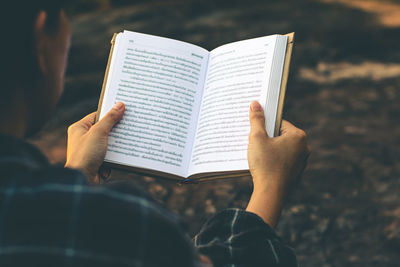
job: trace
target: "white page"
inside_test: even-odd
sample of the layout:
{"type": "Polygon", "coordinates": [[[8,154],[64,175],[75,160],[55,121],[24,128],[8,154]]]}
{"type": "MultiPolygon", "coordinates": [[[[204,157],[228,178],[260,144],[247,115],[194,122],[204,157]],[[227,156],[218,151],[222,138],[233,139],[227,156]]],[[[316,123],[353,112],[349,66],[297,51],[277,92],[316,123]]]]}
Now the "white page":
{"type": "Polygon", "coordinates": [[[114,127],[109,136],[108,150],[104,160],[134,167],[151,169],[181,176],[187,176],[190,157],[200,105],[209,53],[207,50],[194,45],[166,38],[125,31],[117,36],[100,115],[100,119],[109,111],[116,102],[121,101],[125,103],[126,109],[123,119],[114,127]]]}
{"type": "Polygon", "coordinates": [[[203,97],[192,155],[192,159],[189,174],[224,171],[248,170],[247,155],[248,136],[250,131],[249,116],[249,104],[256,99],[264,108],[266,115],[267,133],[273,137],[278,100],[287,40],[287,36],[274,35],[236,42],[222,46],[210,52],[210,56],[203,97]]]}

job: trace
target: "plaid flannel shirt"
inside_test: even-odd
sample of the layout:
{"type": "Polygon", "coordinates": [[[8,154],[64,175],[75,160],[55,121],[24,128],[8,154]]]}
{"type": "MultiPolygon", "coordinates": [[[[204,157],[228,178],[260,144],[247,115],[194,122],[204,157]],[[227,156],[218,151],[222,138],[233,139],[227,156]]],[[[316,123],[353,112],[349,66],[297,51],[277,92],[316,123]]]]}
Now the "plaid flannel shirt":
{"type": "Polygon", "coordinates": [[[297,266],[296,258],[293,250],[284,244],[274,231],[256,215],[237,209],[231,209],[220,212],[208,221],[194,239],[194,245],[185,233],[179,219],[161,207],[146,194],[128,184],[107,184],[99,186],[88,185],[85,178],[81,172],[49,164],[46,158],[33,146],[21,140],[7,136],[0,136],[0,266],[76,266],[95,267],[142,266],[166,267],[171,266],[203,266],[199,261],[199,253],[206,255],[213,261],[214,266],[248,267],[253,266],[297,266]]]}

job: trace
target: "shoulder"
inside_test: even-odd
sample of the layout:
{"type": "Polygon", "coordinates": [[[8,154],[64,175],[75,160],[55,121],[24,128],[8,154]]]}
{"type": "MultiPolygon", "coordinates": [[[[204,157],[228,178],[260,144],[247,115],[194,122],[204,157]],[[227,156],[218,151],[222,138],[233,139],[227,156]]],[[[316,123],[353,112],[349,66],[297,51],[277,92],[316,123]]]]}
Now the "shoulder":
{"type": "MultiPolygon", "coordinates": [[[[167,266],[186,266],[190,266],[193,259],[194,250],[179,224],[179,220],[161,207],[140,190],[128,183],[117,183],[106,185],[88,185],[82,173],[59,166],[50,165],[40,169],[21,172],[0,189],[0,197],[3,201],[3,209],[0,215],[0,222],[7,231],[2,233],[2,241],[3,247],[11,244],[15,247],[26,248],[26,244],[31,244],[30,248],[36,251],[39,247],[60,248],[60,257],[64,257],[64,249],[73,249],[74,253],[72,257],[78,262],[85,259],[79,259],[81,255],[91,255],[93,261],[102,262],[105,258],[112,259],[112,265],[124,260],[128,262],[134,262],[138,260],[151,263],[162,261],[167,266]]],[[[59,253],[55,250],[47,251],[42,255],[44,260],[49,253],[59,253]]],[[[21,256],[30,258],[25,252],[21,252],[21,256]]]]}

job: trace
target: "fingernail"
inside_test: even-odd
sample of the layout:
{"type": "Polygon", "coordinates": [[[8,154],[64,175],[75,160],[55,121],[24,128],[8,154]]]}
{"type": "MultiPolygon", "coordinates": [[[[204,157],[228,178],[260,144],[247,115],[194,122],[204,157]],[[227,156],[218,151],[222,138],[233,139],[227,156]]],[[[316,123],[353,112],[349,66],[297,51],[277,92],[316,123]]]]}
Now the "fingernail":
{"type": "Polygon", "coordinates": [[[251,104],[250,109],[251,107],[251,111],[259,112],[262,111],[262,107],[261,106],[257,101],[253,101],[251,104]]]}
{"type": "Polygon", "coordinates": [[[125,105],[121,102],[117,102],[114,107],[114,108],[118,110],[122,110],[122,109],[124,106],[125,105]]]}

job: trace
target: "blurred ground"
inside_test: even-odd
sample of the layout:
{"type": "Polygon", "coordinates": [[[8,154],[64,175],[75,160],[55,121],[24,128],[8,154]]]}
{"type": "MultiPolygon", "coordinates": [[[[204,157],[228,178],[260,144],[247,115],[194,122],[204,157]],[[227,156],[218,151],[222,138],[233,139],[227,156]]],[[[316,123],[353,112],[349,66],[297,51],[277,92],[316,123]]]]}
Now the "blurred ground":
{"type": "MultiPolygon", "coordinates": [[[[52,119],[42,132],[32,140],[47,154],[52,162],[64,163],[65,158],[66,128],[71,123],[96,109],[111,39],[113,33],[125,29],[163,36],[190,42],[211,49],[229,42],[277,33],[296,32],[295,48],[287,94],[284,117],[307,131],[313,151],[301,185],[290,196],[278,227],[279,234],[296,249],[301,266],[398,266],[400,243],[400,86],[400,6],[399,1],[292,0],[280,1],[208,1],[201,0],[180,1],[133,1],[131,5],[115,8],[108,8],[72,16],[73,38],[64,96],[52,119]]],[[[190,233],[194,234],[209,216],[227,207],[245,207],[251,192],[251,183],[246,178],[179,187],[172,182],[115,171],[112,179],[129,179],[144,187],[158,200],[187,221],[190,233]]]]}

